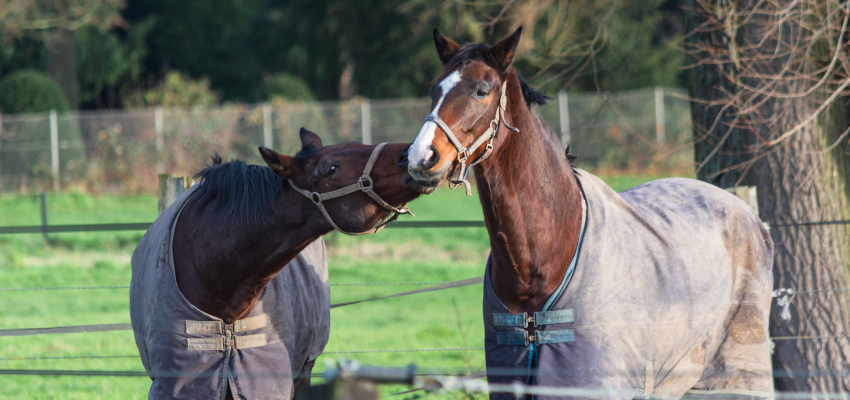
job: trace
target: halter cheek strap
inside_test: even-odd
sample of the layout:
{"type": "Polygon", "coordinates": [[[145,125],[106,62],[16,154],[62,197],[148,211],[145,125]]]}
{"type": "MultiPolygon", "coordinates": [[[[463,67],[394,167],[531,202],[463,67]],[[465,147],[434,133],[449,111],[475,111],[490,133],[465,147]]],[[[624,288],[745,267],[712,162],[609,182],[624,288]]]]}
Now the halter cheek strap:
{"type": "Polygon", "coordinates": [[[363,173],[356,183],[347,186],[330,192],[322,193],[312,192],[298,188],[291,180],[288,180],[290,185],[294,190],[308,198],[316,204],[328,222],[338,231],[347,235],[361,235],[365,234],[376,233],[383,229],[388,224],[396,220],[400,214],[413,214],[405,204],[398,208],[392,206],[382,199],[373,189],[374,184],[370,174],[373,167],[382,150],[388,143],[385,142],[378,145],[373,151],[364,169],[363,173]],[[371,229],[363,232],[347,232],[338,227],[324,206],[324,201],[344,196],[359,191],[364,192],[379,205],[386,210],[394,213],[389,219],[385,218],[377,225],[371,229]]]}
{"type": "Polygon", "coordinates": [[[501,92],[499,102],[497,106],[496,112],[487,129],[479,136],[468,147],[464,147],[454,133],[442,119],[437,115],[430,115],[425,118],[425,122],[432,122],[441,128],[452,145],[456,148],[459,165],[457,176],[454,178],[446,178],[450,183],[450,188],[453,189],[462,184],[464,185],[468,196],[471,196],[471,188],[470,184],[466,178],[469,168],[478,164],[485,160],[492,154],[493,148],[493,141],[497,135],[500,123],[513,132],[519,132],[519,129],[508,125],[503,121],[507,103],[506,87],[507,81],[504,81],[501,86],[501,92]],[[484,152],[472,162],[468,164],[466,163],[469,156],[477,150],[485,142],[487,142],[484,152]]]}

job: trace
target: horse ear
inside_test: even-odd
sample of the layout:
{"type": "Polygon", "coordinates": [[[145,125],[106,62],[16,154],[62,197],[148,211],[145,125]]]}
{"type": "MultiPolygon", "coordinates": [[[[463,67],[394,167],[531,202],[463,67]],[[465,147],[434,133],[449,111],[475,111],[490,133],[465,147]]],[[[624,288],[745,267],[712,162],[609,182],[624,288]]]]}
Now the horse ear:
{"type": "Polygon", "coordinates": [[[315,149],[323,148],[323,144],[319,136],[315,133],[310,131],[303,127],[300,130],[300,137],[302,144],[302,148],[311,147],[315,149]]]}
{"type": "Polygon", "coordinates": [[[452,40],[443,36],[436,27],[433,34],[435,45],[440,59],[443,65],[445,65],[460,51],[460,46],[452,40]]]}
{"type": "Polygon", "coordinates": [[[489,50],[490,55],[501,64],[502,68],[507,68],[512,62],[516,53],[516,49],[518,45],[521,35],[522,29],[521,25],[514,33],[493,45],[489,50]]]}
{"type": "Polygon", "coordinates": [[[295,163],[293,157],[280,154],[271,149],[259,145],[258,150],[271,171],[285,179],[292,179],[295,175],[295,163]]]}

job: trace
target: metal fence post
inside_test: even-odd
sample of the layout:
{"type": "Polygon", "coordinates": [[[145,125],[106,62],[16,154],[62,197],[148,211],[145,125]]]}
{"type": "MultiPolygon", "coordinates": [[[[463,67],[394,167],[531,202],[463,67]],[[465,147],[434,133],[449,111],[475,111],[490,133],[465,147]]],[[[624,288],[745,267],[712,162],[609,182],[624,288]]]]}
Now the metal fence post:
{"type": "Polygon", "coordinates": [[[371,112],[370,101],[366,98],[362,98],[360,102],[361,108],[361,119],[362,141],[363,144],[372,144],[371,116],[371,112]]]}
{"type": "Polygon", "coordinates": [[[59,154],[58,125],[58,120],[56,110],[54,109],[49,112],[51,143],[51,155],[53,179],[53,191],[58,192],[60,188],[60,180],[59,175],[60,171],[59,154]]]}
{"type": "Polygon", "coordinates": [[[48,235],[48,214],[46,197],[46,193],[42,191],[40,194],[41,204],[42,231],[43,236],[46,242],[49,240],[48,235]]]}
{"type": "Polygon", "coordinates": [[[569,112],[568,101],[568,96],[566,91],[560,91],[558,94],[559,110],[559,114],[561,137],[562,146],[565,148],[571,142],[569,112]]]}
{"type": "Polygon", "coordinates": [[[164,146],[164,134],[163,129],[164,125],[163,120],[163,112],[161,106],[156,106],[154,110],[155,124],[156,143],[156,147],[158,155],[163,150],[164,146]]]}
{"type": "Polygon", "coordinates": [[[273,144],[272,129],[272,104],[269,102],[265,102],[263,105],[263,126],[264,142],[264,146],[271,149],[273,144]]]}
{"type": "Polygon", "coordinates": [[[655,97],[656,139],[657,144],[665,144],[665,124],[664,101],[664,91],[662,87],[658,86],[655,89],[655,97]]]}

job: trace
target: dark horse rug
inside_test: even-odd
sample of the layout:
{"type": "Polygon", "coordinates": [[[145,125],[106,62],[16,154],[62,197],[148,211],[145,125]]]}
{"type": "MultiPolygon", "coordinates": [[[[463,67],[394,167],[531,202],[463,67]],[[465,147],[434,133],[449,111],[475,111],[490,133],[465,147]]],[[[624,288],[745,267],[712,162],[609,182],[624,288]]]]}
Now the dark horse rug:
{"type": "MultiPolygon", "coordinates": [[[[735,395],[772,398],[772,381],[766,324],[771,300],[773,247],[765,226],[743,201],[710,184],[688,179],[661,179],[618,194],[593,175],[579,170],[578,175],[585,199],[584,228],[576,255],[559,289],[532,322],[523,314],[510,314],[493,290],[488,262],[484,292],[484,314],[487,372],[490,383],[529,383],[545,387],[586,388],[605,392],[604,398],[679,398],[684,396],[735,395]]],[[[512,394],[491,393],[491,398],[514,398],[512,394]]]]}
{"type": "Polygon", "coordinates": [[[249,317],[227,326],[219,319],[196,308],[185,299],[178,287],[174,271],[172,241],[174,227],[182,206],[196,188],[191,189],[164,211],[143,237],[132,255],[132,277],[130,293],[131,321],[143,365],[153,381],[149,394],[150,399],[224,399],[228,385],[237,399],[291,399],[294,382],[307,363],[320,355],[328,341],[330,324],[330,294],[324,242],[320,239],[311,244],[286,266],[265,288],[249,317]]]}

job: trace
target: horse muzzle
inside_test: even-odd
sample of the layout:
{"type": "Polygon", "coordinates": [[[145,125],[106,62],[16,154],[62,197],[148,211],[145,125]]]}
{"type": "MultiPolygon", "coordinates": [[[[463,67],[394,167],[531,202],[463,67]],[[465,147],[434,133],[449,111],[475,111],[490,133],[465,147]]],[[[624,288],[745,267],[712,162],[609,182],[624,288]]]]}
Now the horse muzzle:
{"type": "MultiPolygon", "coordinates": [[[[407,187],[411,187],[421,194],[429,194],[433,192],[440,182],[441,180],[439,176],[435,179],[427,180],[429,179],[422,180],[420,175],[414,176],[411,171],[418,171],[422,168],[411,168],[408,157],[408,152],[404,150],[397,160],[397,166],[405,169],[405,171],[402,175],[402,183],[407,187]]],[[[436,158],[439,159],[439,154],[436,158]]]]}
{"type": "Polygon", "coordinates": [[[439,152],[431,145],[429,154],[427,158],[419,160],[408,165],[408,171],[411,177],[421,185],[429,187],[435,187],[440,184],[451,166],[451,162],[446,165],[439,165],[441,157],[439,152]]]}

